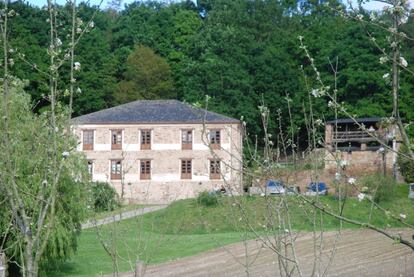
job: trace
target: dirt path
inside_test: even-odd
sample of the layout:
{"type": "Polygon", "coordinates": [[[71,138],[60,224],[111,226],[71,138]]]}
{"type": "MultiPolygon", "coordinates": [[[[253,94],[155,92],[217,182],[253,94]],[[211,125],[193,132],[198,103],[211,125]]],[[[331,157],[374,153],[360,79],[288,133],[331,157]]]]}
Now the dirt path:
{"type": "MultiPolygon", "coordinates": [[[[335,257],[329,270],[327,276],[414,276],[414,252],[401,244],[395,244],[387,238],[373,231],[365,230],[343,231],[337,246],[335,257]]],[[[144,276],[246,276],[244,264],[246,260],[245,249],[242,243],[238,243],[190,257],[162,264],[148,266],[144,276]]],[[[268,249],[262,247],[260,242],[254,240],[247,243],[249,255],[246,259],[252,264],[249,268],[250,276],[279,276],[278,263],[275,255],[268,249]]],[[[300,266],[303,272],[303,276],[311,276],[313,265],[313,240],[311,234],[307,233],[300,236],[296,242],[300,266]]],[[[321,272],[323,271],[329,259],[336,233],[330,232],[324,234],[324,241],[321,272]]],[[[403,236],[411,239],[412,231],[404,231],[403,236]]],[[[121,276],[133,276],[133,273],[125,273],[121,276]]]]}
{"type": "Polygon", "coordinates": [[[89,221],[81,225],[81,229],[86,229],[115,222],[126,219],[138,216],[147,213],[155,211],[166,208],[168,206],[166,205],[161,205],[157,206],[154,206],[139,208],[135,210],[127,211],[108,217],[102,219],[94,220],[89,221]]]}

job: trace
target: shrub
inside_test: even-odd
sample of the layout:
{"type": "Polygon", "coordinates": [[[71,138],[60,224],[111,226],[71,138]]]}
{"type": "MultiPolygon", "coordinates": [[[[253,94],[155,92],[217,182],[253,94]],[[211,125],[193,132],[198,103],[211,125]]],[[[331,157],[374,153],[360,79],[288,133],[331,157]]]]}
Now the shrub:
{"type": "Polygon", "coordinates": [[[363,178],[362,178],[360,182],[363,188],[362,190],[367,192],[373,196],[373,200],[377,203],[381,202],[385,202],[391,199],[395,192],[395,187],[398,185],[392,176],[385,176],[381,174],[372,174],[374,175],[369,175],[363,178]]]}
{"type": "Polygon", "coordinates": [[[107,211],[111,211],[119,207],[120,206],[120,202],[118,196],[118,195],[115,190],[110,184],[102,182],[96,182],[92,184],[92,193],[94,208],[95,212],[107,211]]]}
{"type": "Polygon", "coordinates": [[[200,205],[207,206],[205,207],[213,206],[217,206],[218,204],[218,198],[216,193],[214,192],[202,191],[204,192],[199,193],[198,197],[197,198],[197,203],[200,205]]]}
{"type": "Polygon", "coordinates": [[[401,173],[404,178],[405,182],[409,183],[414,182],[414,162],[413,160],[403,156],[402,154],[407,152],[407,148],[403,145],[402,145],[398,154],[397,162],[401,173]]]}

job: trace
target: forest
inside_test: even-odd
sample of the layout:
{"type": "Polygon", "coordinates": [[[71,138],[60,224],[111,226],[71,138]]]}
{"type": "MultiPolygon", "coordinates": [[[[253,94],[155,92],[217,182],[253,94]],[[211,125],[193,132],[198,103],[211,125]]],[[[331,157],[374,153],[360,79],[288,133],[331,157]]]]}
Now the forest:
{"type": "MultiPolygon", "coordinates": [[[[260,136],[262,131],[260,113],[258,107],[264,104],[270,109],[269,129],[274,131],[292,127],[299,136],[304,127],[305,114],[309,108],[308,96],[316,81],[308,60],[300,46],[298,36],[302,37],[327,85],[334,85],[334,67],[337,72],[336,76],[338,101],[344,103],[350,113],[358,117],[373,116],[390,116],[392,110],[391,81],[384,77],[390,70],[390,66],[379,62],[381,52],[368,36],[368,32],[376,38],[375,43],[384,48],[388,45],[386,31],[345,17],[335,7],[343,7],[340,1],[280,1],[204,0],[195,5],[192,1],[171,3],[140,1],[122,7],[116,0],[107,10],[81,3],[79,7],[79,20],[88,20],[95,13],[93,22],[80,22],[79,24],[93,24],[91,31],[78,42],[75,59],[82,68],[77,75],[77,87],[74,99],[74,117],[120,104],[140,99],[176,99],[196,105],[204,105],[207,96],[209,100],[208,109],[239,119],[243,117],[247,124],[249,133],[260,136]],[[291,115],[286,104],[289,99],[291,115]]],[[[48,79],[44,77],[39,69],[48,67],[48,11],[17,0],[11,7],[20,15],[10,22],[10,38],[15,60],[21,59],[27,62],[16,62],[11,69],[12,74],[21,79],[30,81],[25,89],[32,97],[34,111],[41,111],[49,106],[46,100],[48,79]]],[[[401,72],[400,105],[401,117],[407,122],[414,119],[413,75],[401,72]]],[[[313,112],[321,119],[332,119],[334,113],[327,108],[327,99],[317,98],[312,103],[313,112]]],[[[408,39],[402,50],[410,68],[413,60],[413,41],[408,39]]],[[[62,18],[68,18],[60,23],[61,33],[69,32],[70,12],[68,8],[60,10],[62,18]]],[[[411,18],[403,28],[408,37],[414,37],[414,23],[411,18]]],[[[365,13],[365,17],[387,17],[380,12],[365,13]]],[[[62,91],[59,101],[68,102],[68,94],[62,91]]]]}

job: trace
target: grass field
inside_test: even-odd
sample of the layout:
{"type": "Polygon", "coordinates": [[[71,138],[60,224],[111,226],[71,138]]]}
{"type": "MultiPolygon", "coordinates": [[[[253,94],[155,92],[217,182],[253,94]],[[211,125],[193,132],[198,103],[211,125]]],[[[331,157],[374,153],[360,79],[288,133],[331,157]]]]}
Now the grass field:
{"type": "MultiPolygon", "coordinates": [[[[276,196],[268,199],[261,197],[221,197],[217,206],[209,207],[201,206],[193,199],[178,201],[172,204],[166,209],[147,214],[141,217],[129,219],[102,227],[101,236],[110,247],[115,246],[119,256],[118,263],[119,271],[127,271],[132,269],[134,261],[138,258],[149,263],[159,263],[195,254],[227,244],[243,240],[245,236],[252,238],[252,234],[246,231],[246,222],[259,233],[273,232],[278,230],[269,225],[269,219],[274,217],[280,198],[276,196]],[[271,208],[266,204],[269,200],[271,204],[271,208]],[[238,207],[240,202],[244,212],[238,207]]],[[[95,228],[82,231],[79,241],[77,254],[69,261],[61,265],[58,271],[49,272],[48,275],[59,276],[94,276],[98,274],[113,272],[113,263],[99,241],[95,228]]],[[[407,216],[407,220],[410,224],[414,224],[414,202],[407,198],[408,192],[408,186],[397,186],[390,200],[379,204],[398,216],[402,212],[407,216]]],[[[311,230],[313,217],[308,215],[313,210],[298,201],[297,196],[290,196],[288,203],[290,207],[291,222],[293,230],[311,230]]],[[[366,222],[372,208],[368,201],[359,202],[355,199],[348,199],[343,214],[352,218],[366,222]]],[[[377,209],[372,209],[371,223],[384,228],[402,226],[400,222],[393,219],[377,209]]],[[[337,229],[340,223],[337,219],[325,215],[316,217],[319,221],[323,220],[324,229],[337,229]]],[[[338,202],[331,196],[321,198],[325,208],[338,211],[338,202]]],[[[344,224],[344,228],[358,228],[349,224],[344,224]]]]}

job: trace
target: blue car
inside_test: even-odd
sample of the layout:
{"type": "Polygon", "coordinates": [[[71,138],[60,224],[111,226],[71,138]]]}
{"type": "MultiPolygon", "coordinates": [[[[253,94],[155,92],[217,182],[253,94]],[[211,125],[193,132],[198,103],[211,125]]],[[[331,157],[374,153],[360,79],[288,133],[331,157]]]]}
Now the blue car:
{"type": "Polygon", "coordinates": [[[270,180],[269,179],[266,183],[266,195],[271,194],[284,194],[286,191],[284,185],[282,181],[270,180]]]}
{"type": "Polygon", "coordinates": [[[327,195],[328,189],[326,184],[322,182],[317,183],[315,182],[311,182],[307,187],[307,193],[306,191],[305,195],[310,195],[312,196],[317,195],[327,195]]]}

